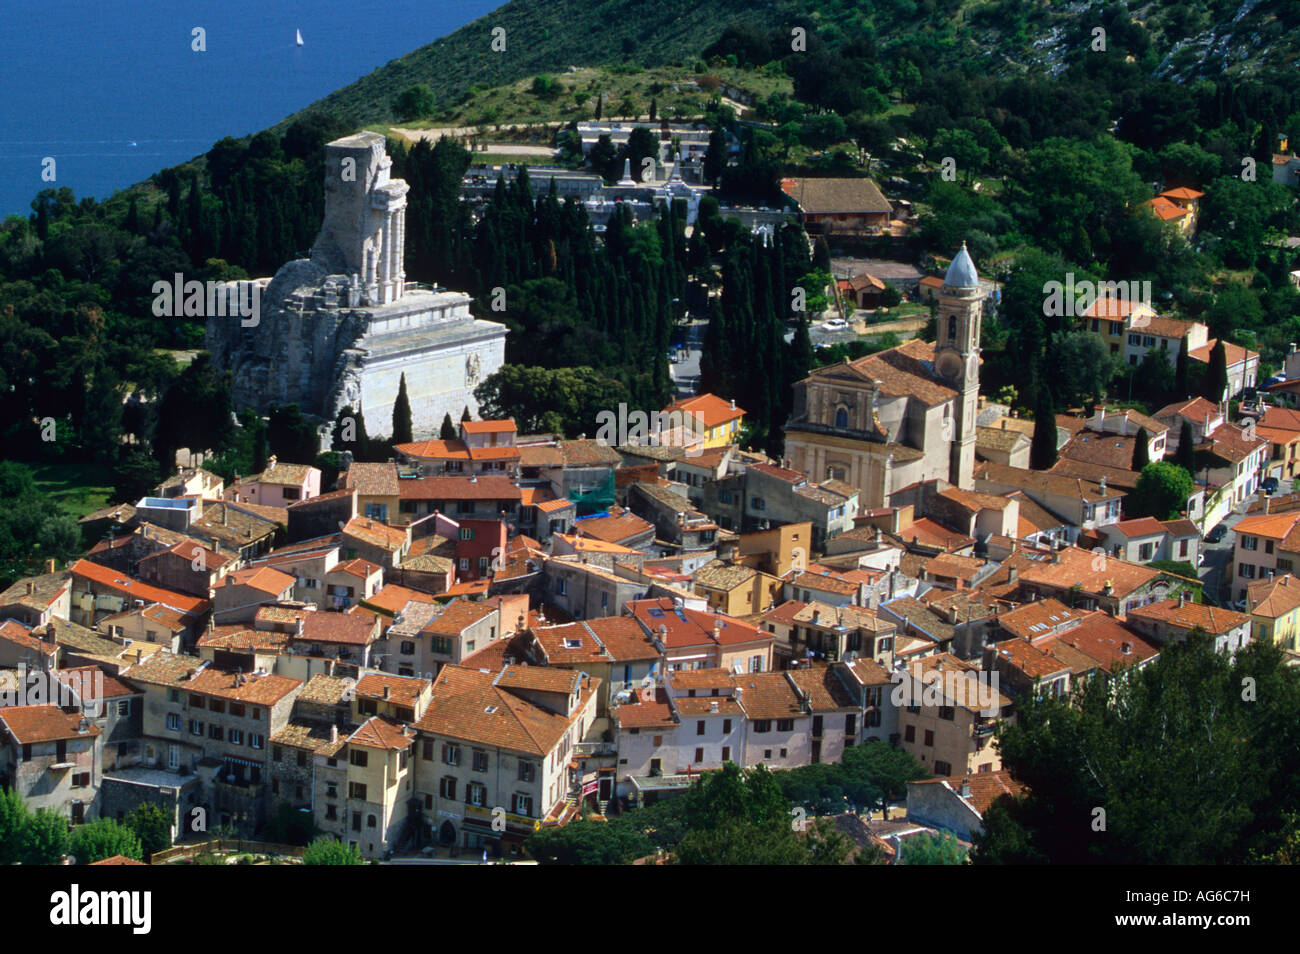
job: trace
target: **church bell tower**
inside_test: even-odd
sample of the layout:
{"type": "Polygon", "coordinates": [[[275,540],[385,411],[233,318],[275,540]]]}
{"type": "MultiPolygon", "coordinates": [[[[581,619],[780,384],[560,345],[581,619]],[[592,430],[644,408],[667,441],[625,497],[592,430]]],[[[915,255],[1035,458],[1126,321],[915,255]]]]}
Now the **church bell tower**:
{"type": "Polygon", "coordinates": [[[979,345],[983,298],[976,269],[964,242],[948,269],[938,297],[939,303],[935,349],[935,369],[941,380],[958,392],[954,417],[945,423],[945,439],[950,442],[950,482],[961,489],[973,488],[979,385],[979,345]]]}

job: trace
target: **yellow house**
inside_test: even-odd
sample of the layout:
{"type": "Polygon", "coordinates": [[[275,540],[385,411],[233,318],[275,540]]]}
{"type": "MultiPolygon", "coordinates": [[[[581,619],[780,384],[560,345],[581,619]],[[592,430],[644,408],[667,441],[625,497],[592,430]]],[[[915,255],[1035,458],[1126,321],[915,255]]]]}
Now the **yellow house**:
{"type": "Polygon", "coordinates": [[[1300,579],[1290,573],[1254,583],[1248,587],[1248,608],[1252,623],[1251,639],[1271,642],[1285,649],[1300,649],[1300,583],[1300,579]]]}
{"type": "Polygon", "coordinates": [[[413,795],[410,755],[415,741],[414,732],[405,726],[390,722],[379,716],[372,716],[349,736],[343,754],[347,759],[347,839],[367,857],[378,857],[395,840],[407,819],[406,805],[413,795]]]}
{"type": "Polygon", "coordinates": [[[712,394],[704,394],[674,402],[661,411],[660,442],[688,446],[702,438],[702,449],[722,447],[737,442],[745,411],[736,405],[734,400],[729,401],[712,394]],[[685,439],[664,439],[666,432],[675,432],[681,430],[685,439]]]}
{"type": "Polygon", "coordinates": [[[730,616],[743,617],[769,609],[779,602],[782,585],[781,579],[741,563],[715,560],[698,569],[694,578],[695,592],[706,598],[710,610],[730,616]]]}

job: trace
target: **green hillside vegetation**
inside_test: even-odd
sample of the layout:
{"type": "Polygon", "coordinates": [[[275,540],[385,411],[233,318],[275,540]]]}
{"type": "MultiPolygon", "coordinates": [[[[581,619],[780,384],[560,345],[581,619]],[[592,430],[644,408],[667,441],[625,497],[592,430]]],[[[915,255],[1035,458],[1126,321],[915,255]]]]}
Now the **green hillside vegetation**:
{"type": "Polygon", "coordinates": [[[512,0],[491,13],[376,70],[277,125],[280,132],[300,116],[323,110],[354,127],[396,121],[395,100],[406,88],[427,85],[440,109],[459,102],[475,86],[492,89],[541,73],[561,73],[570,66],[694,64],[703,50],[730,26],[758,33],[781,27],[787,50],[791,27],[804,26],[833,48],[852,43],[868,43],[884,54],[903,52],[916,60],[971,76],[1058,72],[1087,58],[1095,26],[1106,28],[1110,42],[1126,47],[1140,71],[1185,80],[1221,77],[1275,78],[1294,70],[1300,55],[1300,6],[1289,0],[1263,0],[1234,22],[1243,5],[1239,0],[1157,0],[1139,5],[1103,2],[1063,4],[1042,0],[775,0],[758,5],[742,0],[661,0],[650,9],[629,0],[512,0]],[[506,50],[494,53],[492,29],[505,29],[506,50]]]}

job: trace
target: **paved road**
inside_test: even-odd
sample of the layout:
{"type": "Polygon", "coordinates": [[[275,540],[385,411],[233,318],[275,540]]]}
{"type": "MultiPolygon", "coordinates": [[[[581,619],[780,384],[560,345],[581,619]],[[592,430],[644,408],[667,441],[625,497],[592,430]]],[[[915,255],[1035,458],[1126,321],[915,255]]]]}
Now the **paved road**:
{"type": "Polygon", "coordinates": [[[1243,518],[1245,506],[1257,498],[1252,497],[1228,515],[1221,523],[1228,531],[1219,543],[1213,544],[1202,541],[1202,551],[1205,557],[1204,563],[1199,569],[1199,574],[1204,586],[1205,594],[1221,605],[1226,605],[1236,600],[1236,594],[1228,592],[1230,581],[1225,574],[1231,561],[1235,543],[1235,535],[1231,530],[1243,518]]]}
{"type": "Polygon", "coordinates": [[[704,333],[707,326],[707,321],[695,321],[685,328],[683,342],[685,349],[685,356],[681,362],[668,364],[674,380],[677,397],[682,398],[693,396],[698,392],[700,371],[699,365],[704,333]]]}

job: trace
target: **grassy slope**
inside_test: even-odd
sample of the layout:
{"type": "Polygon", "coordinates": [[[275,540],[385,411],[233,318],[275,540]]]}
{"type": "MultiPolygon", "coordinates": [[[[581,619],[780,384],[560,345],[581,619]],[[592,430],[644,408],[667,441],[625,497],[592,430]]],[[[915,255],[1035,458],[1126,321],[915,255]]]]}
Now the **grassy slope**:
{"type": "Polygon", "coordinates": [[[562,71],[567,66],[613,65],[624,61],[623,40],[634,43],[637,62],[647,66],[693,58],[729,24],[746,22],[767,26],[781,19],[774,4],[739,0],[658,0],[513,0],[484,17],[379,69],[283,121],[277,129],[304,113],[324,109],[355,125],[393,121],[391,102],[400,91],[420,82],[430,85],[441,103],[455,100],[472,86],[500,86],[537,73],[562,71]],[[496,26],[506,29],[506,52],[491,51],[492,31],[496,26]]]}

